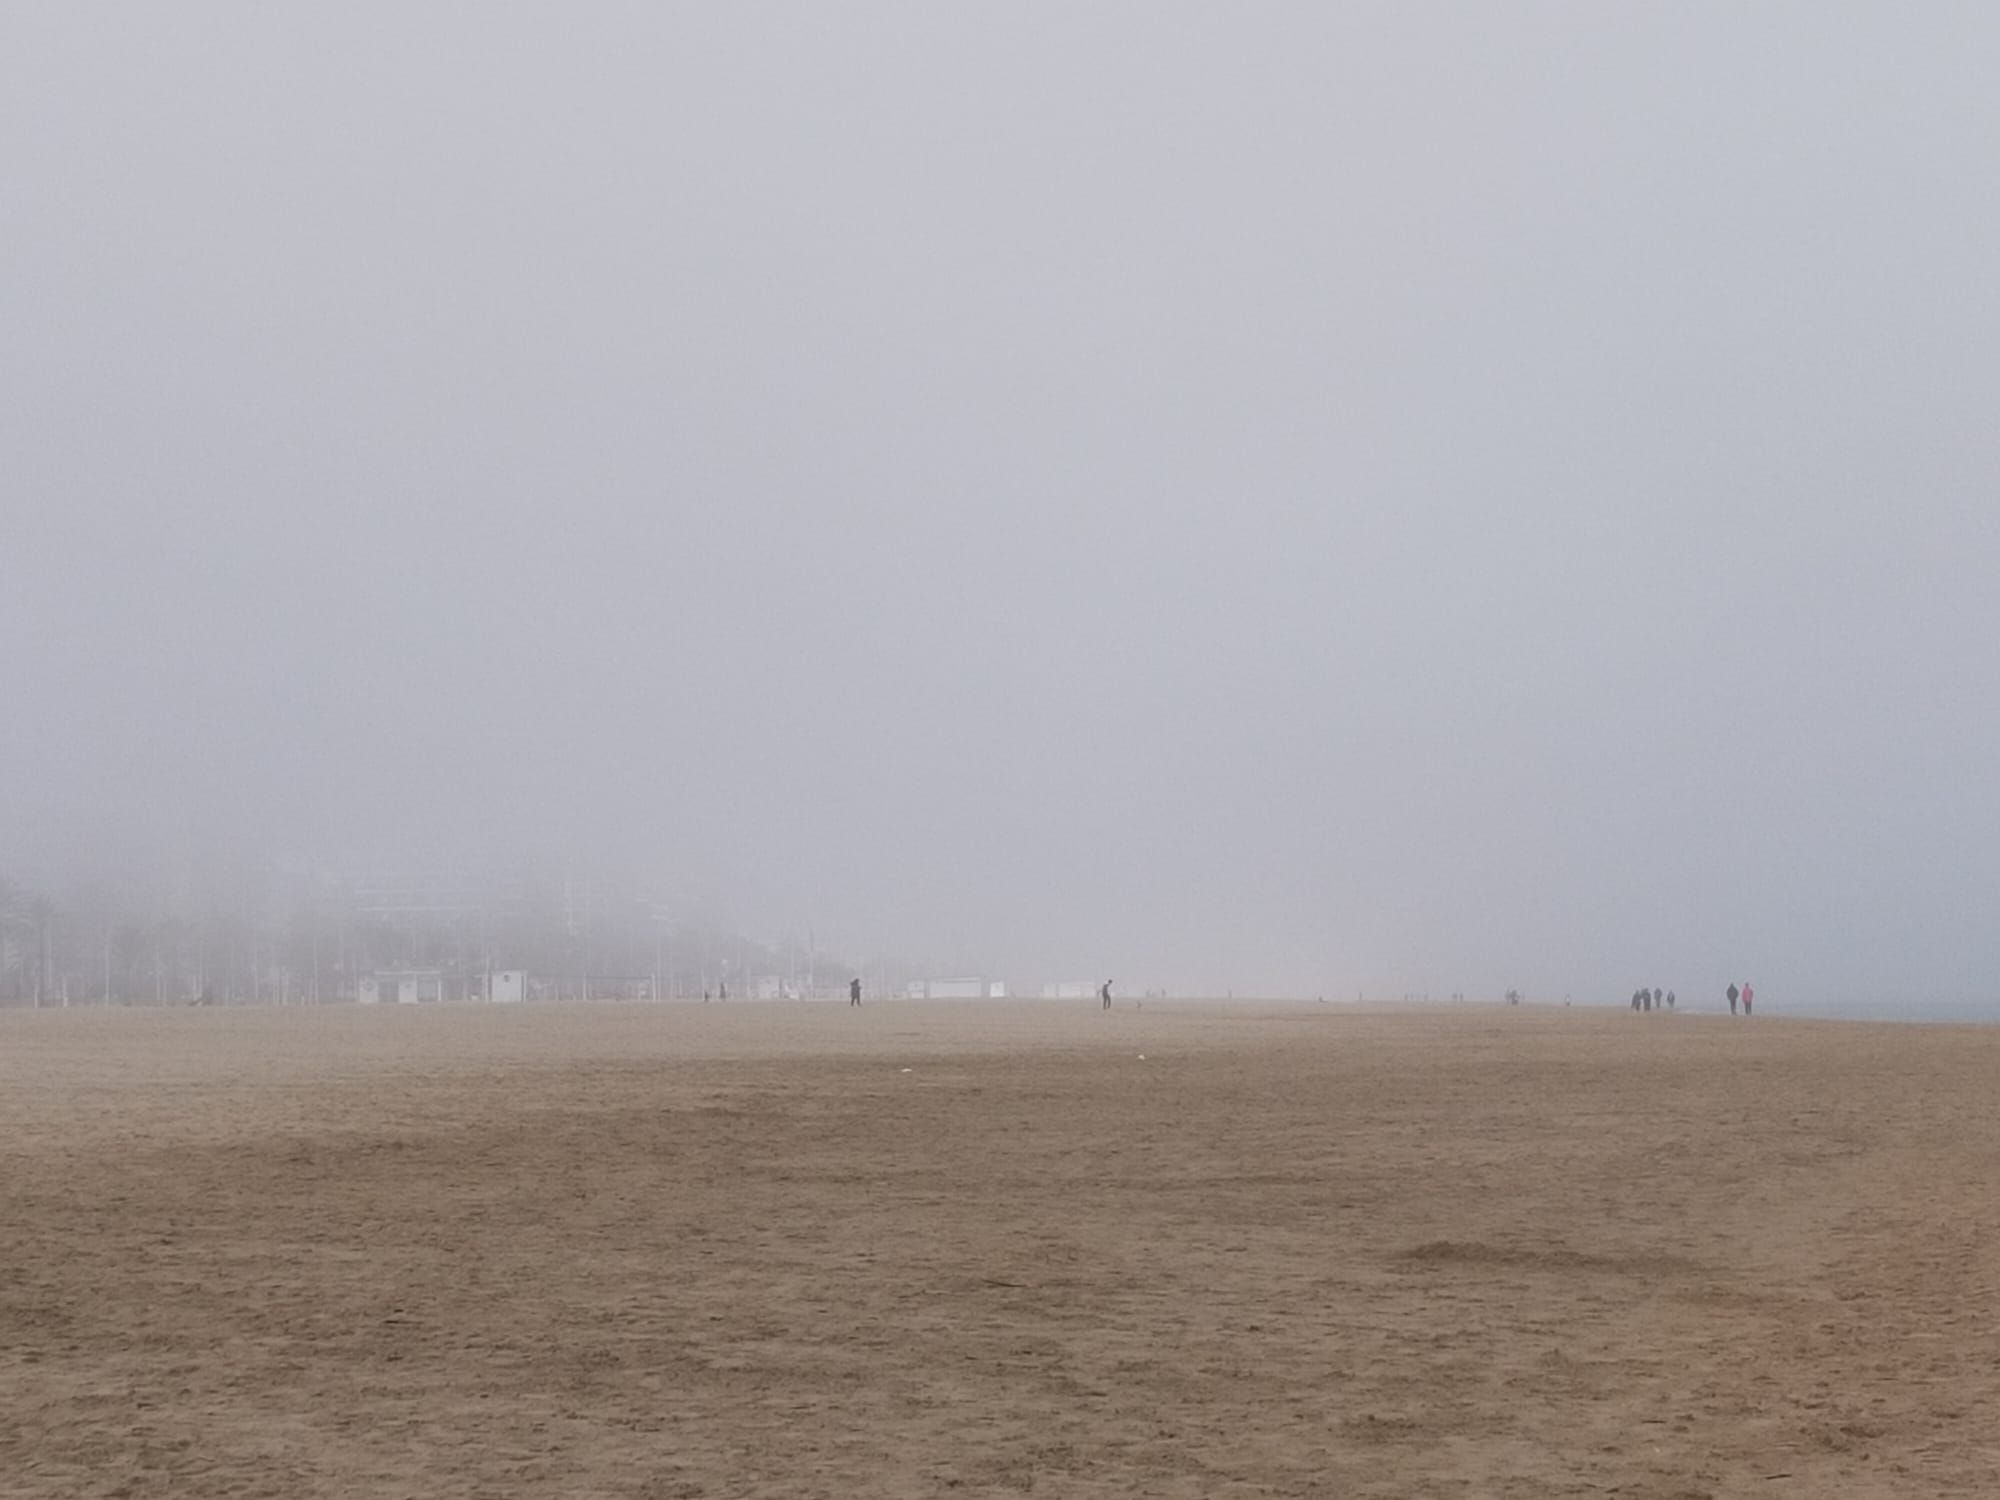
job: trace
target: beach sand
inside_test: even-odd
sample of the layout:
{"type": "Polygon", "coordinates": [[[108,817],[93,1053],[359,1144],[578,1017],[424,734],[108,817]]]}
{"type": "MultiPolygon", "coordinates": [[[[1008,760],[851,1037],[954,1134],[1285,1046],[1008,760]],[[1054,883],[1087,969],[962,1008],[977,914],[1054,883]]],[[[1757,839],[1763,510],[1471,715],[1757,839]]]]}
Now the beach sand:
{"type": "Polygon", "coordinates": [[[1077,1004],[415,1008],[0,1014],[0,1496],[350,1497],[1049,1496],[1917,1496],[2000,1492],[2000,1031],[1533,1008],[1196,1007],[1077,1004]]]}

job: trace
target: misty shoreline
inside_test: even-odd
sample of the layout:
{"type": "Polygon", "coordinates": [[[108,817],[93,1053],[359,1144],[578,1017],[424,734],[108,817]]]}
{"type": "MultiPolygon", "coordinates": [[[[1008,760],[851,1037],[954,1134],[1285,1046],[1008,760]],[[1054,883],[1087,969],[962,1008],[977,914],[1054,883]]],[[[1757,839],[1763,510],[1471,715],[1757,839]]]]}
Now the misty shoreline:
{"type": "MultiPolygon", "coordinates": [[[[345,1000],[282,1003],[270,1001],[139,1003],[0,1003],[0,1021],[16,1016],[89,1016],[190,1014],[343,1015],[578,1013],[753,1015],[766,1018],[847,1010],[846,1002],[835,998],[747,998],[712,1002],[684,996],[657,1000],[604,998],[497,1003],[474,999],[374,1004],[345,1000]]],[[[1522,1014],[1546,1017],[1571,1011],[1592,1017],[1630,1012],[1623,1001],[1564,1003],[1528,1000],[1515,1007],[1502,1000],[1349,1000],[1252,997],[1156,997],[1137,1002],[1119,1000],[1105,1020],[1109,1026],[1128,1016],[1207,1017],[1236,1021],[1338,1015],[1425,1018],[1522,1014]]],[[[1809,1005],[1759,1011],[1755,1017],[1732,1016],[1726,1009],[1689,1006],[1632,1017],[1633,1026],[1719,1020],[1745,1025],[1817,1023],[1943,1027],[2000,1025],[2000,1005],[1929,1005],[1911,1010],[1876,1006],[1809,1005]]],[[[1028,995],[957,1000],[896,996],[867,1000],[863,1011],[907,1016],[1101,1014],[1096,1004],[1028,995]]]]}

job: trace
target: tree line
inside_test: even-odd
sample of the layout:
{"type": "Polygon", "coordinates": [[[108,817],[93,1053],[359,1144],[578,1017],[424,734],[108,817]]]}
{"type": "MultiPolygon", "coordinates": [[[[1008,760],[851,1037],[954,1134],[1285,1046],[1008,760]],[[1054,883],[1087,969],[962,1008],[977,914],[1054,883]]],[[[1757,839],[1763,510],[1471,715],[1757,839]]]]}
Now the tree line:
{"type": "Polygon", "coordinates": [[[849,975],[866,972],[871,990],[900,986],[915,971],[887,959],[857,960],[815,949],[810,937],[765,941],[684,918],[628,880],[583,880],[566,874],[488,879],[433,875],[338,875],[273,869],[223,885],[79,883],[57,890],[0,875],[0,1006],[336,1003],[354,1000],[364,977],[401,970],[435,974],[444,999],[479,998],[496,969],[524,970],[538,995],[559,999],[697,998],[725,987],[740,997],[776,980],[787,994],[846,985],[849,975]]]}

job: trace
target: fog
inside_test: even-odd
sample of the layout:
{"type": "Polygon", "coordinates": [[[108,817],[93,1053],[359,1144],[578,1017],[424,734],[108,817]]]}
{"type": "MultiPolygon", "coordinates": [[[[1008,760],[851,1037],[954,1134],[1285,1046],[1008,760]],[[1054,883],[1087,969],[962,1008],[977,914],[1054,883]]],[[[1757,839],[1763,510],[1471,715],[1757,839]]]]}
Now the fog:
{"type": "Polygon", "coordinates": [[[701,920],[998,972],[1242,993],[1499,992],[1619,1002],[1642,982],[1705,997],[1750,976],[1765,1006],[1993,999],[2000,966],[2000,527],[2000,178],[2000,14],[1985,5],[1422,5],[89,7],[10,5],[0,32],[0,874],[46,884],[286,861],[330,869],[429,861],[623,870],[701,920]]]}

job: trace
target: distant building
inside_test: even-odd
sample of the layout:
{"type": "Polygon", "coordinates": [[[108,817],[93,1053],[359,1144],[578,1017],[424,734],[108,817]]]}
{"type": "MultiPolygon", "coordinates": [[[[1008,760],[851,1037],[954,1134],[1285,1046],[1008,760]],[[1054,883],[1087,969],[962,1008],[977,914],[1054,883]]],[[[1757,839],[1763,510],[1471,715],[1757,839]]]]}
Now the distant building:
{"type": "Polygon", "coordinates": [[[360,976],[357,986],[357,1000],[362,1004],[377,1004],[392,1000],[399,1004],[437,1003],[444,998],[445,982],[442,971],[435,969],[413,969],[409,970],[385,970],[360,976]]]}
{"type": "Polygon", "coordinates": [[[985,982],[979,978],[932,979],[925,984],[926,998],[933,1000],[958,1000],[983,998],[986,989],[985,982]]]}

